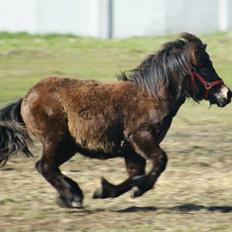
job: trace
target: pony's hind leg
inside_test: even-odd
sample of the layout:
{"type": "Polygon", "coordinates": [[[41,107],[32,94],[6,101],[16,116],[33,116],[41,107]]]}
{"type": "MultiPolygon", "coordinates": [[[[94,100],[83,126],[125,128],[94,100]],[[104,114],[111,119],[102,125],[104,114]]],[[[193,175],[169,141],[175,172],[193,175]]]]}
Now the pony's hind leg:
{"type": "Polygon", "coordinates": [[[69,159],[74,155],[76,151],[74,141],[73,143],[70,138],[64,141],[60,142],[53,142],[51,141],[43,143],[43,155],[41,159],[36,164],[36,168],[42,175],[57,191],[59,195],[58,204],[62,207],[67,207],[82,208],[83,193],[77,183],[70,178],[64,175],[58,167],[69,159]]]}
{"type": "Polygon", "coordinates": [[[101,183],[101,187],[94,192],[93,198],[112,198],[117,197],[128,191],[133,187],[132,183],[132,179],[137,176],[143,176],[145,173],[146,160],[140,156],[138,155],[133,151],[131,151],[131,152],[125,155],[125,163],[128,175],[128,179],[117,185],[112,184],[108,182],[105,178],[102,178],[101,183]]]}

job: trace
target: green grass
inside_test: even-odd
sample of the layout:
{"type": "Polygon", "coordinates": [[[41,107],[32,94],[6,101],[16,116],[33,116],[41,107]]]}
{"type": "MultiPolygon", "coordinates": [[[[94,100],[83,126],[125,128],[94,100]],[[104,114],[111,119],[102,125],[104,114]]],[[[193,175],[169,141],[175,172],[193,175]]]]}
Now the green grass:
{"type": "MultiPolygon", "coordinates": [[[[86,79],[94,79],[104,81],[110,81],[115,80],[116,74],[124,70],[128,70],[136,66],[145,57],[151,53],[159,49],[161,44],[177,37],[139,38],[104,40],[89,38],[82,38],[71,35],[30,35],[23,33],[14,34],[6,33],[0,33],[0,80],[1,84],[0,99],[0,104],[6,102],[23,95],[27,92],[28,88],[41,79],[50,76],[68,76],[86,79]]],[[[230,76],[232,72],[232,68],[231,64],[232,60],[232,33],[226,34],[219,34],[207,36],[202,36],[202,38],[208,45],[208,50],[211,55],[215,68],[227,84],[232,85],[232,81],[230,76]]]]}

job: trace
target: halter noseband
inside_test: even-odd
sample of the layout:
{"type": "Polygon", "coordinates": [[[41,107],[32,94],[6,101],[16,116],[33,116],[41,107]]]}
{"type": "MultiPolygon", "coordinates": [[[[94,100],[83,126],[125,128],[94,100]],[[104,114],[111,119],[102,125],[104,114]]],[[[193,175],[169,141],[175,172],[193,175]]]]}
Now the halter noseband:
{"type": "Polygon", "coordinates": [[[205,88],[205,92],[204,97],[205,100],[208,100],[208,96],[209,90],[215,86],[222,84],[224,84],[223,80],[220,79],[215,81],[209,82],[208,82],[198,73],[196,71],[193,67],[191,70],[191,80],[192,84],[196,89],[197,87],[195,81],[195,79],[197,79],[202,83],[205,88]]]}

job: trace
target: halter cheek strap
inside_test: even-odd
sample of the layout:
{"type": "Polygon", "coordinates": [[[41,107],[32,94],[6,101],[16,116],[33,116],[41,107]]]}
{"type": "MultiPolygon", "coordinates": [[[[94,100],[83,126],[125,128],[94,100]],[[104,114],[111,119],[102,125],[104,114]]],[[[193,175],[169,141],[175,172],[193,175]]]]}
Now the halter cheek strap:
{"type": "Polygon", "coordinates": [[[215,81],[209,82],[208,82],[198,73],[194,70],[195,71],[191,71],[191,78],[192,86],[197,89],[196,82],[195,84],[195,79],[197,79],[202,83],[205,88],[205,92],[204,97],[205,100],[208,100],[208,96],[209,90],[215,86],[219,85],[224,84],[223,80],[220,79],[215,81]]]}

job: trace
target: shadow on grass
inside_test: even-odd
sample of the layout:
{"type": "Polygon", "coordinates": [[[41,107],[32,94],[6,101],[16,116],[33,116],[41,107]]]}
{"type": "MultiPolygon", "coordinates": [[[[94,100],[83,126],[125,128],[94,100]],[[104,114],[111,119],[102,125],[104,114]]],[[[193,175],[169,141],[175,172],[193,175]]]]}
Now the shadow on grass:
{"type": "Polygon", "coordinates": [[[217,212],[228,213],[232,212],[232,206],[208,206],[193,204],[185,204],[181,205],[170,208],[172,210],[183,212],[185,213],[193,211],[200,211],[204,210],[210,212],[217,212]]]}
{"type": "Polygon", "coordinates": [[[124,213],[139,212],[150,212],[160,210],[164,210],[179,211],[185,213],[191,212],[194,211],[202,211],[215,212],[228,213],[232,212],[232,206],[208,206],[193,204],[185,204],[177,206],[168,208],[144,207],[136,207],[134,206],[119,210],[115,210],[114,212],[124,213]]]}
{"type": "Polygon", "coordinates": [[[116,210],[112,209],[106,209],[102,208],[94,209],[80,209],[76,210],[74,209],[70,211],[69,212],[69,213],[73,213],[88,214],[94,214],[104,212],[122,213],[126,213],[141,212],[150,212],[158,210],[158,208],[154,207],[140,207],[133,206],[123,209],[116,210]]]}
{"type": "Polygon", "coordinates": [[[140,207],[132,206],[124,209],[117,210],[114,210],[114,212],[124,213],[139,212],[147,212],[156,211],[159,209],[155,207],[148,207],[150,206],[146,207],[140,207]]]}
{"type": "Polygon", "coordinates": [[[193,204],[184,204],[179,206],[163,208],[158,208],[150,206],[142,207],[133,206],[122,209],[116,210],[112,209],[97,208],[99,209],[90,209],[72,210],[68,213],[93,214],[104,212],[122,213],[126,213],[145,212],[154,212],[159,210],[172,211],[178,211],[181,213],[186,213],[200,211],[216,212],[227,213],[232,213],[232,206],[208,206],[193,204]]]}
{"type": "Polygon", "coordinates": [[[15,169],[13,168],[0,168],[2,172],[3,171],[11,171],[15,169]]]}

